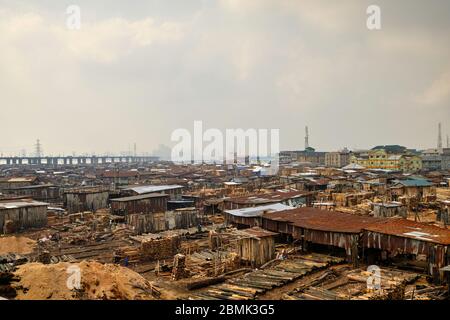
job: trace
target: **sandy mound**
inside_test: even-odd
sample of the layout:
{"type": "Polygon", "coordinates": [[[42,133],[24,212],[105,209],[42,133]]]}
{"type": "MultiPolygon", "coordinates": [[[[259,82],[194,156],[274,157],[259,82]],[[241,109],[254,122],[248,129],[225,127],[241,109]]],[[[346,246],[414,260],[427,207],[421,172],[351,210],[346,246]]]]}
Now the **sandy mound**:
{"type": "Polygon", "coordinates": [[[18,237],[12,236],[10,237],[0,237],[0,254],[14,253],[21,254],[27,254],[31,253],[36,245],[36,241],[25,237],[18,237]]]}
{"type": "Polygon", "coordinates": [[[17,291],[17,295],[16,299],[25,300],[37,300],[50,299],[54,300],[77,299],[122,299],[126,300],[137,299],[152,299],[150,283],[137,273],[127,268],[111,264],[103,264],[91,261],[83,261],[80,263],[61,263],[49,265],[45,265],[40,263],[31,263],[20,266],[14,274],[20,278],[20,282],[13,284],[17,291]],[[73,276],[68,268],[72,268],[77,266],[81,269],[81,288],[78,293],[74,290],[70,290],[67,284],[68,279],[73,276]]]}

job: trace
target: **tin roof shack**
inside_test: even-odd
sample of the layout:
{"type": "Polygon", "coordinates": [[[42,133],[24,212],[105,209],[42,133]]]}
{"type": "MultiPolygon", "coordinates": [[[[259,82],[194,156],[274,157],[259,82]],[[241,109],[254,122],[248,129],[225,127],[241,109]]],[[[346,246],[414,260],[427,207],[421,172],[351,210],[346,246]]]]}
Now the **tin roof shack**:
{"type": "Polygon", "coordinates": [[[181,200],[183,186],[179,185],[142,185],[138,186],[128,186],[121,189],[121,196],[130,196],[157,193],[165,194],[169,195],[169,200],[181,200]]]}
{"type": "Polygon", "coordinates": [[[7,234],[31,228],[39,228],[47,225],[47,203],[35,201],[30,199],[22,199],[20,200],[0,201],[0,234],[7,234]]]}
{"type": "Polygon", "coordinates": [[[33,177],[18,177],[0,178],[0,192],[7,189],[11,189],[19,187],[28,186],[38,183],[38,180],[36,176],[31,176],[33,177]]]}
{"type": "Polygon", "coordinates": [[[299,240],[304,251],[312,248],[329,253],[345,255],[348,261],[356,263],[358,259],[358,246],[363,228],[378,220],[378,218],[348,214],[335,211],[324,210],[308,207],[304,207],[291,210],[264,214],[262,221],[262,228],[282,234],[289,235],[295,240],[299,240]]]}
{"type": "Polygon", "coordinates": [[[362,244],[366,248],[371,249],[376,249],[381,252],[384,251],[391,257],[395,257],[399,255],[405,255],[413,260],[417,259],[419,255],[426,255],[427,270],[436,282],[443,280],[442,276],[439,271],[440,268],[450,264],[450,230],[441,228],[423,223],[419,223],[404,219],[391,218],[382,220],[365,227],[362,244]]]}
{"type": "Polygon", "coordinates": [[[134,183],[138,181],[140,176],[139,172],[137,171],[122,171],[112,170],[108,170],[103,172],[100,176],[103,182],[106,183],[113,183],[117,186],[122,185],[126,185],[134,183]]]}
{"type": "Polygon", "coordinates": [[[377,196],[386,194],[387,187],[385,183],[380,182],[376,181],[366,181],[362,182],[362,189],[365,191],[370,192],[374,192],[377,196]]]}
{"type": "Polygon", "coordinates": [[[177,229],[187,229],[193,227],[197,227],[200,221],[198,209],[193,208],[184,208],[171,211],[142,214],[130,214],[126,216],[126,221],[133,229],[136,234],[151,233],[177,229]]]}
{"type": "Polygon", "coordinates": [[[373,203],[373,210],[372,212],[374,217],[390,217],[399,216],[405,218],[407,218],[407,209],[402,203],[396,202],[391,202],[387,203],[373,203]]]}
{"type": "Polygon", "coordinates": [[[164,212],[167,210],[167,200],[169,196],[165,194],[155,193],[148,194],[144,194],[142,195],[118,198],[110,200],[111,204],[111,213],[115,215],[120,215],[122,216],[130,214],[140,213],[145,214],[147,213],[164,212]]]}
{"type": "Polygon", "coordinates": [[[414,198],[420,201],[426,202],[430,201],[434,201],[436,198],[436,189],[434,185],[430,182],[424,179],[407,179],[405,180],[398,180],[389,188],[389,192],[390,196],[393,201],[399,201],[401,197],[410,198],[414,198]]]}
{"type": "Polygon", "coordinates": [[[232,224],[238,227],[245,227],[262,226],[262,217],[264,213],[271,212],[281,211],[293,209],[295,208],[281,204],[277,203],[275,204],[245,208],[230,210],[225,210],[224,213],[225,222],[228,224],[232,224]]]}
{"type": "Polygon", "coordinates": [[[29,197],[35,200],[49,202],[56,202],[60,201],[60,187],[50,184],[44,184],[42,185],[32,185],[19,187],[15,187],[10,189],[5,190],[5,193],[12,195],[29,197]]]}
{"type": "Polygon", "coordinates": [[[64,191],[64,205],[67,209],[69,213],[73,213],[87,211],[91,211],[95,212],[96,210],[109,207],[108,206],[109,193],[106,189],[98,187],[91,187],[87,188],[81,188],[69,189],[64,191]]]}
{"type": "Polygon", "coordinates": [[[332,195],[332,199],[336,204],[338,206],[348,207],[355,206],[362,203],[363,200],[373,199],[375,193],[371,192],[359,192],[357,193],[333,193],[332,195]]]}
{"type": "Polygon", "coordinates": [[[258,227],[255,227],[239,231],[239,238],[237,241],[237,253],[239,257],[244,263],[249,264],[253,267],[258,267],[273,259],[275,255],[275,238],[278,233],[271,232],[258,227]]]}
{"type": "Polygon", "coordinates": [[[244,208],[270,204],[279,203],[290,206],[295,207],[305,205],[310,205],[312,202],[314,197],[314,193],[298,191],[285,191],[279,190],[275,192],[258,194],[250,196],[229,198],[224,200],[224,208],[229,210],[234,209],[244,208]]]}

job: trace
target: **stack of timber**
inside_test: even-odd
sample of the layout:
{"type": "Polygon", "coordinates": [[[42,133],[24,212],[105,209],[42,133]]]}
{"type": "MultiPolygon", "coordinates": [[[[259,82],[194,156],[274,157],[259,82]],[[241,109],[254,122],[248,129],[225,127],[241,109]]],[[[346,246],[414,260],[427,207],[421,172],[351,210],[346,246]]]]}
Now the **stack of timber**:
{"type": "Polygon", "coordinates": [[[348,300],[349,298],[348,296],[334,292],[334,291],[318,287],[310,287],[301,292],[297,292],[288,294],[283,296],[283,299],[288,300],[348,300]]]}
{"type": "Polygon", "coordinates": [[[141,261],[142,259],[141,250],[137,247],[130,246],[126,246],[117,249],[114,254],[114,258],[117,260],[113,262],[118,263],[126,258],[128,258],[128,262],[131,263],[137,263],[141,261]]]}
{"type": "Polygon", "coordinates": [[[331,264],[343,261],[343,259],[331,257],[327,258],[323,255],[308,255],[306,259],[299,257],[293,259],[283,260],[278,263],[267,268],[253,271],[237,278],[227,280],[225,283],[208,287],[205,291],[202,291],[190,297],[191,300],[204,300],[215,299],[238,300],[244,300],[255,299],[257,295],[263,294],[265,292],[274,288],[279,287],[298,279],[314,271],[322,269],[327,267],[331,264]]]}
{"type": "Polygon", "coordinates": [[[162,238],[161,237],[150,234],[143,236],[129,237],[136,241],[140,242],[140,254],[142,260],[157,260],[172,257],[179,251],[181,244],[181,238],[177,235],[173,235],[162,238]]]}
{"type": "Polygon", "coordinates": [[[195,274],[196,274],[208,277],[209,276],[216,276],[223,273],[239,268],[239,258],[235,252],[223,250],[217,251],[207,250],[195,252],[191,254],[187,257],[187,264],[190,270],[195,274]]]}
{"type": "Polygon", "coordinates": [[[180,254],[176,254],[174,257],[173,267],[172,274],[172,278],[173,280],[177,280],[188,277],[189,276],[189,272],[186,268],[186,259],[185,255],[180,254]]]}
{"type": "Polygon", "coordinates": [[[418,278],[418,274],[401,272],[396,270],[386,269],[380,269],[381,288],[372,290],[367,288],[367,279],[374,274],[362,269],[345,271],[337,277],[333,273],[330,281],[326,281],[333,272],[326,273],[321,277],[310,283],[283,295],[283,299],[288,300],[382,300],[403,300],[405,297],[405,286],[410,283],[414,282],[418,278]]]}

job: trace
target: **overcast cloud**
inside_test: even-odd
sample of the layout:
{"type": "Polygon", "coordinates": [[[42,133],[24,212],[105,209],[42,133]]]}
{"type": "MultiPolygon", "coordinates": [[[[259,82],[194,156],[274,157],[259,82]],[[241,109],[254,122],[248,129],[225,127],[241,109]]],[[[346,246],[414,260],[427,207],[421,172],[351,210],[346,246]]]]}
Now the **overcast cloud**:
{"type": "Polygon", "coordinates": [[[205,128],[280,128],[280,149],[303,149],[304,125],[310,127],[310,144],[319,150],[333,150],[343,148],[368,148],[380,144],[400,144],[415,148],[436,147],[437,123],[442,122],[444,134],[450,134],[450,1],[374,0],[319,1],[315,0],[185,0],[121,1],[56,0],[0,1],[0,107],[2,118],[0,129],[0,153],[15,155],[25,149],[32,154],[34,141],[39,137],[47,154],[126,152],[136,141],[138,152],[151,152],[161,143],[169,145],[171,132],[177,128],[192,129],[194,120],[203,120],[205,128]],[[366,7],[371,4],[380,5],[382,12],[382,30],[370,32],[366,27],[366,7]],[[81,31],[69,30],[66,26],[66,8],[73,3],[81,8],[81,31]]]}

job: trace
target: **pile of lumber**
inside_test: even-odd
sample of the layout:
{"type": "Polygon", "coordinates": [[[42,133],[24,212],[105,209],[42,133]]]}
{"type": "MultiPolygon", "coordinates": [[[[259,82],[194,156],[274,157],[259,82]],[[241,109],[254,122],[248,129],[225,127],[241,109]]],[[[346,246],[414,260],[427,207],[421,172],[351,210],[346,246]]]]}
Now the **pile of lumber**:
{"type": "Polygon", "coordinates": [[[157,260],[166,258],[174,256],[178,251],[181,245],[181,240],[179,236],[171,236],[166,238],[158,239],[151,239],[145,240],[141,242],[141,247],[140,249],[143,260],[157,260]]]}
{"type": "Polygon", "coordinates": [[[128,246],[124,246],[126,247],[121,247],[116,250],[114,254],[116,260],[115,262],[119,263],[126,258],[128,258],[128,262],[131,263],[137,263],[141,261],[142,259],[141,251],[138,247],[128,246]]]}
{"type": "Polygon", "coordinates": [[[186,269],[186,258],[184,255],[180,254],[176,254],[174,257],[173,267],[172,272],[172,278],[173,280],[177,280],[188,277],[189,273],[186,269]]]}
{"type": "Polygon", "coordinates": [[[227,280],[225,283],[208,287],[205,291],[202,291],[190,297],[190,299],[197,300],[219,299],[234,300],[242,300],[255,299],[257,295],[262,294],[268,290],[281,286],[298,279],[316,270],[325,268],[336,261],[340,261],[339,258],[330,257],[327,262],[324,256],[317,256],[309,255],[306,259],[300,258],[290,259],[281,261],[277,264],[267,268],[253,271],[237,278],[227,280]],[[314,261],[313,258],[317,259],[322,261],[314,261]]]}
{"type": "Polygon", "coordinates": [[[283,299],[288,300],[345,300],[349,298],[342,294],[337,293],[333,291],[322,288],[316,287],[310,287],[303,291],[299,292],[291,293],[287,295],[283,295],[283,299]]]}

